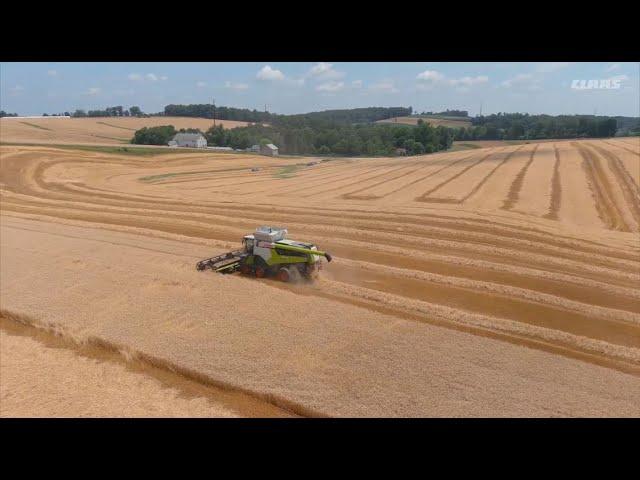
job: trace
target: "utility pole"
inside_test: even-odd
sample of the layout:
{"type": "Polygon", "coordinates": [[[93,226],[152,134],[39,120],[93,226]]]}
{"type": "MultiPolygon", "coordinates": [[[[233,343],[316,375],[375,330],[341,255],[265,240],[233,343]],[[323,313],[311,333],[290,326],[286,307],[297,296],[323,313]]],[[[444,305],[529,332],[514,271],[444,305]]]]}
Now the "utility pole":
{"type": "Polygon", "coordinates": [[[216,123],[216,114],[215,99],[213,99],[213,125],[215,129],[216,123]]]}

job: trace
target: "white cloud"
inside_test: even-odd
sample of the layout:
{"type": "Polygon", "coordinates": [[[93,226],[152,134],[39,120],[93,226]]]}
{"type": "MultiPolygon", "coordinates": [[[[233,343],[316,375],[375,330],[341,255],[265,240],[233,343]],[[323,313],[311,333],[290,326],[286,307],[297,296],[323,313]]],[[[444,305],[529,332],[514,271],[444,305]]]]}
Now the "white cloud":
{"type": "Polygon", "coordinates": [[[269,81],[278,81],[286,79],[284,75],[280,70],[274,69],[270,66],[266,65],[257,73],[256,78],[260,80],[269,81]]]}
{"type": "Polygon", "coordinates": [[[456,87],[460,91],[469,91],[470,87],[477,85],[488,83],[489,79],[487,75],[467,76],[459,78],[448,78],[440,72],[433,70],[427,70],[419,74],[418,74],[416,78],[418,82],[418,89],[423,90],[429,90],[437,86],[449,86],[456,87]]]}
{"type": "Polygon", "coordinates": [[[354,88],[362,88],[363,84],[362,80],[355,80],[351,82],[351,86],[354,88]]]}
{"type": "Polygon", "coordinates": [[[97,87],[90,87],[85,93],[85,95],[93,96],[98,95],[102,92],[101,88],[97,87]]]}
{"type": "Polygon", "coordinates": [[[333,64],[322,62],[315,65],[311,68],[307,74],[310,77],[316,77],[320,79],[326,80],[331,79],[336,79],[344,77],[345,73],[337,71],[333,68],[333,64]]]}
{"type": "Polygon", "coordinates": [[[329,82],[318,85],[316,88],[317,91],[324,92],[334,93],[339,91],[343,89],[345,84],[341,81],[339,82],[333,81],[329,81],[329,82]]]}
{"type": "Polygon", "coordinates": [[[197,83],[196,81],[196,86],[200,88],[206,87],[206,82],[202,81],[198,81],[197,83]]]}
{"type": "Polygon", "coordinates": [[[230,81],[226,81],[225,84],[225,88],[226,88],[238,91],[247,90],[249,87],[249,85],[244,83],[235,83],[230,81]]]}
{"type": "Polygon", "coordinates": [[[571,65],[571,62],[543,62],[537,64],[535,70],[541,73],[549,73],[557,71],[567,67],[571,65]]]}
{"type": "Polygon", "coordinates": [[[388,93],[398,93],[399,91],[395,86],[394,82],[391,80],[384,80],[369,86],[369,90],[377,92],[388,93]]]}
{"type": "Polygon", "coordinates": [[[158,80],[164,81],[168,79],[167,75],[159,76],[153,73],[148,73],[144,75],[139,73],[130,73],[127,78],[132,81],[141,81],[145,80],[153,82],[160,81],[158,80]]]}
{"type": "Polygon", "coordinates": [[[610,64],[604,71],[608,73],[617,70],[621,68],[621,64],[619,63],[612,63],[614,64],[610,64]]]}
{"type": "Polygon", "coordinates": [[[51,69],[47,71],[47,75],[52,77],[56,77],[58,73],[56,70],[52,69],[51,69]]]}
{"type": "Polygon", "coordinates": [[[519,74],[502,82],[501,85],[502,87],[509,88],[529,90],[536,90],[540,89],[539,79],[532,74],[527,73],[525,74],[519,74]]]}
{"type": "Polygon", "coordinates": [[[474,85],[486,83],[489,81],[488,76],[482,76],[470,77],[469,76],[456,79],[450,79],[449,84],[453,86],[462,85],[460,86],[470,87],[474,85]]]}
{"type": "Polygon", "coordinates": [[[426,71],[419,73],[416,78],[420,83],[434,84],[443,82],[445,80],[445,76],[441,73],[437,71],[433,70],[426,70],[426,71]]]}

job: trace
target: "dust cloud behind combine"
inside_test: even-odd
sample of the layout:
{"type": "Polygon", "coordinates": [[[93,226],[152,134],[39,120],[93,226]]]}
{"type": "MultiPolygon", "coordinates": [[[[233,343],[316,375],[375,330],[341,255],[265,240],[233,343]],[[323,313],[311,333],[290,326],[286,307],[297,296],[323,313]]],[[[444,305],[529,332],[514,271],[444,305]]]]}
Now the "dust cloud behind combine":
{"type": "MultiPolygon", "coordinates": [[[[182,372],[180,377],[252,399],[253,408],[235,409],[212,393],[204,405],[173,405],[150,415],[209,414],[249,415],[267,411],[291,415],[490,416],[640,415],[640,148],[637,138],[504,145],[408,158],[335,159],[308,166],[309,159],[269,158],[242,154],[178,153],[145,158],[40,146],[0,145],[1,193],[3,343],[15,340],[16,317],[31,330],[55,325],[63,335],[97,339],[149,359],[154,369],[182,372]],[[237,247],[242,236],[261,224],[287,225],[291,238],[314,242],[335,257],[315,284],[296,284],[195,272],[195,261],[237,247]]],[[[150,376],[145,371],[124,373],[150,376]]]]}

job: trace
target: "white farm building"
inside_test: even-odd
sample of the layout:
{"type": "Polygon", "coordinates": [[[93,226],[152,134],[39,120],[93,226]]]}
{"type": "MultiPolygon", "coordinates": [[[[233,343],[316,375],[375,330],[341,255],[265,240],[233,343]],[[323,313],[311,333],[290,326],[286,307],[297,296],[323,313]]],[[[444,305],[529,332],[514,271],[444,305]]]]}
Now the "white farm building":
{"type": "Polygon", "coordinates": [[[180,147],[203,148],[207,147],[207,141],[205,137],[201,134],[197,133],[177,133],[173,138],[169,145],[173,146],[174,145],[180,147]]]}
{"type": "Polygon", "coordinates": [[[267,145],[262,145],[260,148],[260,153],[264,155],[273,156],[278,156],[278,148],[276,145],[272,144],[265,144],[267,145]]]}

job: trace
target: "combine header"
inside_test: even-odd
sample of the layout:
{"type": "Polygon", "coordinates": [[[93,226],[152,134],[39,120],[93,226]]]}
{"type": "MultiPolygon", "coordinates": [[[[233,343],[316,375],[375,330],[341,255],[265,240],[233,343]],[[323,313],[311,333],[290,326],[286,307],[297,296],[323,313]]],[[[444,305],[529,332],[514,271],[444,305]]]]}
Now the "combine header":
{"type": "Polygon", "coordinates": [[[312,278],[316,277],[321,267],[320,257],[325,257],[329,262],[333,259],[329,253],[317,250],[316,245],[286,239],[287,229],[267,226],[263,226],[256,229],[255,234],[243,236],[243,249],[230,252],[200,261],[196,266],[197,270],[209,269],[221,273],[232,273],[238,271],[246,275],[253,275],[260,278],[267,276],[276,276],[279,280],[287,282],[299,277],[312,278]]]}

